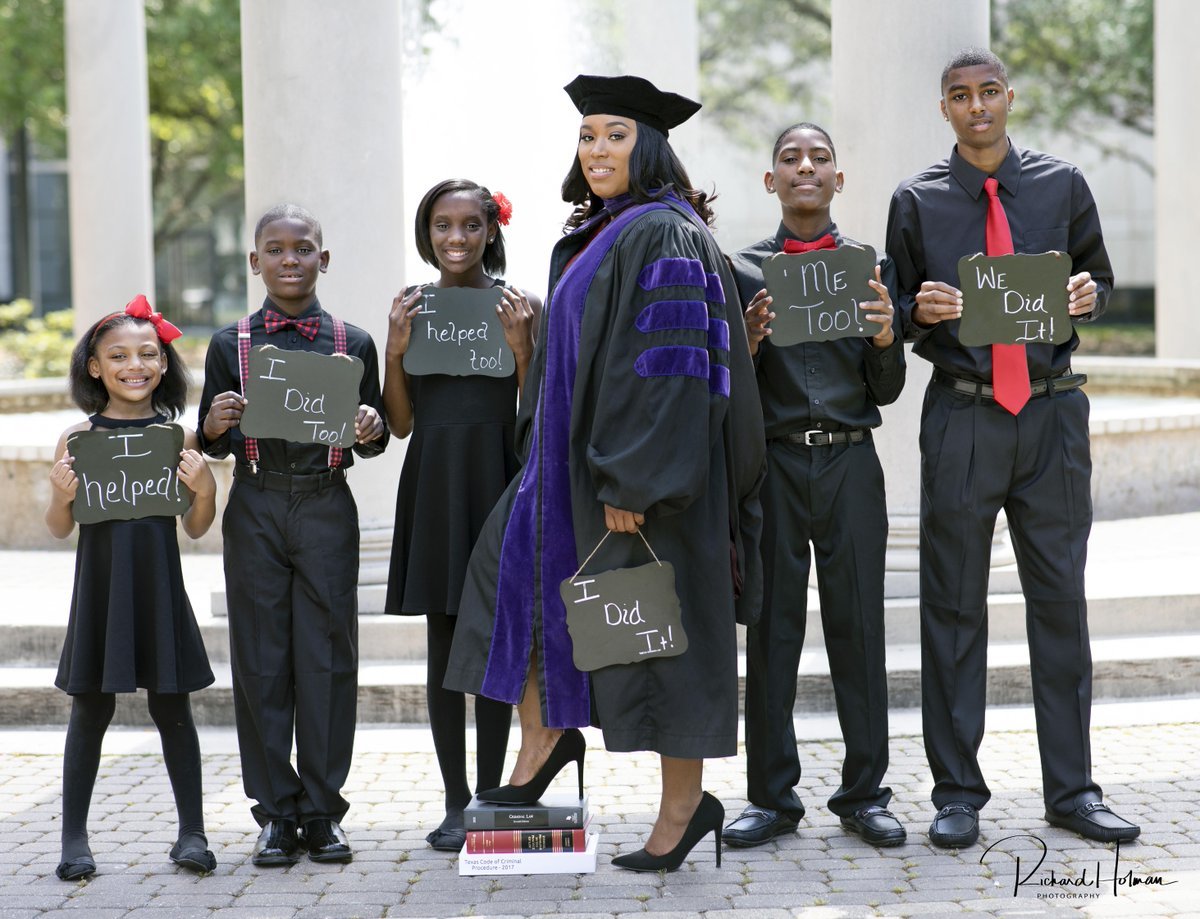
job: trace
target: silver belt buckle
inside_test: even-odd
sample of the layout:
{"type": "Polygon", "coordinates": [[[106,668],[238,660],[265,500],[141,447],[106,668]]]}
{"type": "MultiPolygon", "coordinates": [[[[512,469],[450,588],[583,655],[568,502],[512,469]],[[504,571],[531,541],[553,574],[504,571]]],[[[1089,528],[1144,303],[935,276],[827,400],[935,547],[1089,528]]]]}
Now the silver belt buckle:
{"type": "Polygon", "coordinates": [[[804,432],[804,444],[811,447],[812,446],[823,445],[814,441],[813,438],[823,436],[828,437],[828,432],[817,430],[809,430],[804,432]]]}

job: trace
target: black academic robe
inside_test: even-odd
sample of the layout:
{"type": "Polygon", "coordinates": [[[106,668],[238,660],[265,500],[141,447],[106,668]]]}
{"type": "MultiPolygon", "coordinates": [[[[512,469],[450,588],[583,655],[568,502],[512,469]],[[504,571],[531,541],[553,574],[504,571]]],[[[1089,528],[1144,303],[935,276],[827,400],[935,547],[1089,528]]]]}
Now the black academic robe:
{"type": "MultiPolygon", "coordinates": [[[[670,195],[647,205],[620,199],[559,242],[552,258],[550,292],[516,433],[528,462],[486,523],[468,569],[446,687],[516,702],[524,688],[530,653],[537,644],[544,723],[557,727],[597,724],[610,751],[647,750],[684,758],[732,755],[737,749],[737,665],[735,619],[756,617],[761,597],[759,486],[763,475],[765,442],[755,380],[734,279],[710,232],[686,205],[670,195]],[[644,533],[659,558],[673,563],[689,647],[683,655],[582,673],[574,669],[558,584],[575,572],[605,533],[604,505],[646,514],[644,533]]],[[[617,534],[607,539],[586,568],[588,572],[641,565],[650,559],[636,536],[617,534]]]]}

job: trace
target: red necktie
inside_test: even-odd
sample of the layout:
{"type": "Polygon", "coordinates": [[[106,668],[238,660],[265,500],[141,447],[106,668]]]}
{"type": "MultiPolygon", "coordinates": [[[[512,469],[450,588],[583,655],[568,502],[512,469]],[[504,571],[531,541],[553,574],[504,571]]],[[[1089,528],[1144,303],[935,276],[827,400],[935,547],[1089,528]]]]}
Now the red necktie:
{"type": "Polygon", "coordinates": [[[801,253],[824,249],[834,249],[838,246],[832,234],[827,233],[817,239],[810,242],[792,239],[783,239],[783,253],[801,253]]]}
{"type": "Polygon", "coordinates": [[[318,315],[304,319],[299,319],[284,314],[269,308],[264,308],[264,323],[266,334],[273,334],[278,331],[291,327],[311,341],[315,341],[320,325],[320,316],[318,315]]]}
{"type": "MultiPolygon", "coordinates": [[[[1030,386],[1025,344],[992,344],[992,374],[994,397],[996,401],[1013,415],[1017,415],[1030,397],[1030,386]]],[[[988,208],[985,235],[987,256],[1014,254],[1014,249],[1009,224],[1003,207],[998,197],[998,180],[989,176],[985,181],[984,187],[988,195],[988,208]]]]}

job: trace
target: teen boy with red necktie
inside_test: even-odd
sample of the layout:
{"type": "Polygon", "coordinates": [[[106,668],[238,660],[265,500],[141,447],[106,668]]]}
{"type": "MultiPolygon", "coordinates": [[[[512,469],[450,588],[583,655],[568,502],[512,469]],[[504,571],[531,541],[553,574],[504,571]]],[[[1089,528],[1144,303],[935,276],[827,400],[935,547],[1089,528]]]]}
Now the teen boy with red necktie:
{"type": "Polygon", "coordinates": [[[1092,777],[1090,748],[1091,666],[1083,569],[1092,516],[1087,398],[1080,387],[1086,378],[1070,371],[1070,355],[1079,342],[1074,330],[1069,343],[966,347],[958,339],[963,296],[956,286],[958,259],[971,254],[1066,252],[1074,265],[1067,285],[1069,312],[1075,322],[1092,321],[1102,313],[1114,281],[1094,200],[1080,171],[1068,162],[1011,144],[1005,126],[1014,98],[1004,65],[990,50],[965,49],[943,70],[941,110],[958,138],[950,157],[901,183],[891,199],[886,246],[898,272],[899,308],[916,353],[935,364],[921,419],[921,587],[922,685],[925,746],[934,779],[933,802],[939,809],[930,828],[930,841],[945,848],[972,845],[979,836],[978,812],[991,797],[977,758],[984,727],[987,636],[987,585],[995,517],[1003,507],[1009,522],[1027,610],[1027,630],[1047,821],[1095,840],[1133,839],[1141,830],[1108,809],[1092,777]]]}

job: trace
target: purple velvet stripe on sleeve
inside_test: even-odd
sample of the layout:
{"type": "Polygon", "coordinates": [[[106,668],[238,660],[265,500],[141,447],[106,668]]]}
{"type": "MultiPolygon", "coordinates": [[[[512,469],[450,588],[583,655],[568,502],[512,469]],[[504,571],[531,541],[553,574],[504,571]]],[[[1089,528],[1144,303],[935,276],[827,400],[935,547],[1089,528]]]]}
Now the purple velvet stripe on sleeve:
{"type": "Polygon", "coordinates": [[[705,273],[706,286],[706,301],[713,302],[724,304],[726,302],[723,287],[719,275],[712,273],[705,273]]]}
{"type": "Polygon", "coordinates": [[[636,371],[641,377],[664,376],[689,376],[709,380],[709,358],[707,349],[687,346],[661,346],[647,349],[636,358],[634,365],[636,371]]]}
{"type": "Polygon", "coordinates": [[[709,389],[711,393],[715,393],[723,396],[728,397],[730,393],[730,372],[728,367],[715,363],[710,367],[709,382],[709,389]]]}
{"type": "Polygon", "coordinates": [[[730,336],[728,323],[724,319],[712,318],[707,321],[708,337],[709,348],[728,352],[729,348],[730,336]]]}
{"type": "Polygon", "coordinates": [[[667,300],[653,303],[644,308],[635,321],[636,327],[643,333],[667,330],[689,329],[696,330],[711,330],[706,302],[686,300],[667,300]]]}
{"type": "Polygon", "coordinates": [[[643,268],[638,277],[638,284],[642,289],[647,291],[670,286],[692,286],[706,289],[706,276],[703,265],[699,260],[679,257],[670,257],[657,260],[643,268]]]}

